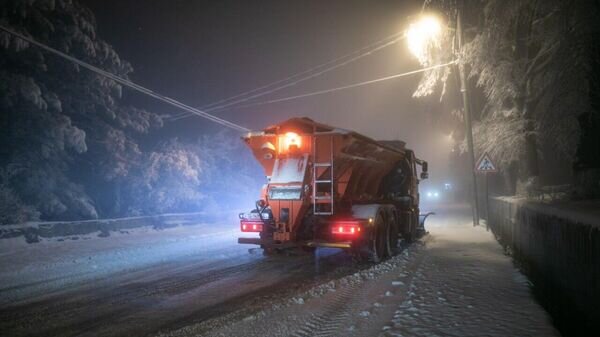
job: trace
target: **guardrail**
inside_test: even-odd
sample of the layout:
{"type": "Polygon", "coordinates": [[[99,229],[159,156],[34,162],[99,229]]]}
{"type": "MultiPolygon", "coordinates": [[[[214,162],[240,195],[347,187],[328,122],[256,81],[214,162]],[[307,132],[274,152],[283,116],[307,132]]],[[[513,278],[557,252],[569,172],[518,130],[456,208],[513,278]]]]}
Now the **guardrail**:
{"type": "Polygon", "coordinates": [[[40,237],[45,238],[78,235],[84,235],[98,232],[98,236],[110,236],[111,232],[119,231],[148,226],[158,229],[173,227],[181,225],[187,225],[216,220],[214,214],[212,216],[205,212],[195,212],[193,213],[165,214],[149,216],[130,217],[122,218],[75,221],[61,222],[62,221],[51,222],[36,222],[13,225],[6,225],[0,226],[0,239],[14,238],[23,236],[28,243],[33,243],[38,242],[40,237]]]}

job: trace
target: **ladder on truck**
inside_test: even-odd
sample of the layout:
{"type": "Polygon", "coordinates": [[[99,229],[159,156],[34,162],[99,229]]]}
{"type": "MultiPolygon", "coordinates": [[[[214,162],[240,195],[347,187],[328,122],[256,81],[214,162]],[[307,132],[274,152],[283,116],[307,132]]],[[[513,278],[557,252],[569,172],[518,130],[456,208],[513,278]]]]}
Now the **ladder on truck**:
{"type": "Polygon", "coordinates": [[[318,215],[333,215],[334,209],[334,183],[333,174],[334,170],[333,163],[334,141],[334,134],[330,132],[318,132],[314,129],[313,134],[313,178],[312,180],[313,184],[312,188],[313,200],[313,214],[318,215]],[[329,142],[329,151],[319,152],[318,145],[322,146],[329,142]],[[323,190],[327,191],[329,195],[322,195],[323,190]]]}

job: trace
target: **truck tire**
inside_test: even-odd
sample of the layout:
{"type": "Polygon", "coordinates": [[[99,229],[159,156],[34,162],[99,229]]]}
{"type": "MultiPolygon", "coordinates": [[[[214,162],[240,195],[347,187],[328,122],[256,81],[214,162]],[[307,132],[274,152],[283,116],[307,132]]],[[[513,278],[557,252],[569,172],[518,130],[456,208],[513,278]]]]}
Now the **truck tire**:
{"type": "Polygon", "coordinates": [[[379,210],[375,219],[374,226],[370,239],[368,243],[368,248],[369,260],[375,263],[378,263],[382,261],[386,258],[386,250],[389,233],[389,227],[385,219],[384,212],[379,210]]]}
{"type": "Polygon", "coordinates": [[[260,247],[263,249],[263,256],[270,256],[279,255],[280,253],[280,251],[275,248],[270,247],[266,247],[261,245],[260,247]]]}
{"type": "Polygon", "coordinates": [[[388,233],[388,237],[386,241],[387,245],[386,246],[386,254],[390,257],[396,255],[398,251],[398,243],[399,227],[396,212],[394,208],[390,208],[392,209],[388,209],[387,220],[388,233]]]}

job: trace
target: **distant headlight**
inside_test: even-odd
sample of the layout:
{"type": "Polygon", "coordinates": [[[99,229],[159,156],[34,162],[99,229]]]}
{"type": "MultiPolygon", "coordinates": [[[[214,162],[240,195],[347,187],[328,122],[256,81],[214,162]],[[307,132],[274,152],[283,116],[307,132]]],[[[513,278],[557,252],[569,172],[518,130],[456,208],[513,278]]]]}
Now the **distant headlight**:
{"type": "Polygon", "coordinates": [[[438,199],[440,197],[440,193],[437,191],[428,191],[426,195],[428,199],[438,199]]]}
{"type": "Polygon", "coordinates": [[[270,217],[271,214],[267,212],[262,212],[264,213],[260,213],[262,214],[262,218],[263,220],[267,220],[271,218],[270,217]]]}

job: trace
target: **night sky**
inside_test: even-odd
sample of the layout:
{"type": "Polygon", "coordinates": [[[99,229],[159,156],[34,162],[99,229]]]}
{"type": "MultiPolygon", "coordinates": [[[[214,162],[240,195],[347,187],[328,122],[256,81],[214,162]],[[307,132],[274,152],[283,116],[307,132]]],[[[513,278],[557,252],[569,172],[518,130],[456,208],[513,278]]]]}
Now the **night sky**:
{"type": "MultiPolygon", "coordinates": [[[[122,1],[84,0],[83,4],[91,8],[96,16],[100,36],[113,45],[122,57],[132,63],[135,70],[131,77],[136,82],[192,106],[197,107],[264,85],[337,58],[405,29],[410,19],[420,13],[423,1],[351,1],[347,0],[325,1],[196,1],[186,0],[164,1],[122,1]]],[[[294,116],[307,116],[324,123],[355,130],[377,139],[402,139],[421,156],[432,162],[432,173],[444,171],[451,144],[437,117],[448,110],[437,98],[417,99],[410,98],[419,80],[419,75],[330,94],[274,104],[215,112],[219,116],[256,130],[294,116]]],[[[421,68],[410,55],[405,43],[401,42],[367,57],[319,77],[259,99],[264,100],[335,87],[421,68]]],[[[197,116],[168,124],[160,133],[167,136],[190,137],[222,128],[197,116]]],[[[176,109],[129,91],[126,98],[135,104],[160,113],[179,113],[176,109]]],[[[458,94],[451,92],[450,99],[458,94]]]]}

